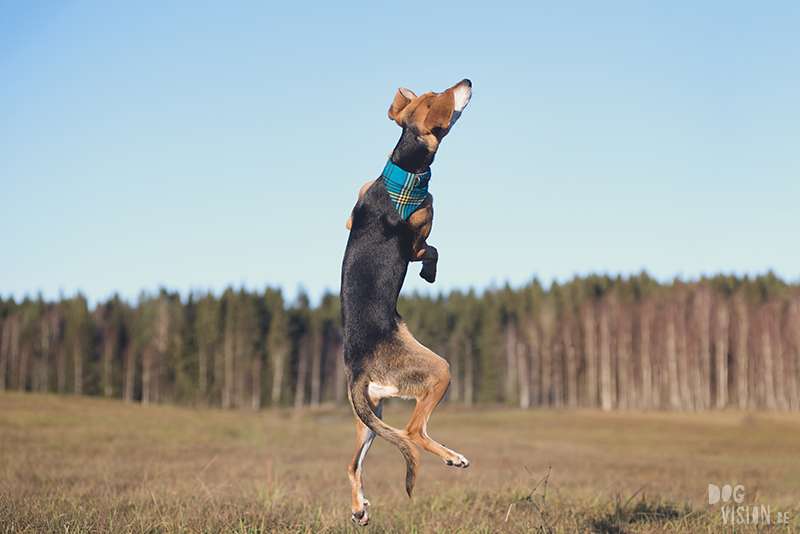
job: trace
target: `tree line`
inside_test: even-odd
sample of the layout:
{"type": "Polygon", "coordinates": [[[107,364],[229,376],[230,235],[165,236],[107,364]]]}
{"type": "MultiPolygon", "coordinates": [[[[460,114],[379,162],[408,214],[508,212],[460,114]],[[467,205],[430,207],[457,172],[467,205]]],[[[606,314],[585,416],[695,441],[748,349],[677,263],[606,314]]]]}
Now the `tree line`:
{"type": "MultiPolygon", "coordinates": [[[[449,361],[453,382],[444,402],[453,404],[500,403],[529,407],[578,407],[608,410],[702,410],[732,408],[797,411],[800,407],[800,288],[769,273],[754,278],[725,276],[660,284],[644,273],[626,278],[593,275],[544,288],[536,278],[522,288],[505,287],[427,296],[401,296],[397,308],[418,340],[449,361]]],[[[228,409],[254,410],[269,406],[304,407],[347,403],[346,381],[342,364],[342,331],[338,296],[326,293],[315,307],[304,293],[288,303],[279,288],[253,292],[228,288],[220,297],[210,293],[181,296],[163,289],[156,294],[143,293],[134,304],[115,296],[91,309],[84,295],[52,302],[42,299],[0,300],[0,389],[110,397],[130,403],[210,405],[228,409]]]]}

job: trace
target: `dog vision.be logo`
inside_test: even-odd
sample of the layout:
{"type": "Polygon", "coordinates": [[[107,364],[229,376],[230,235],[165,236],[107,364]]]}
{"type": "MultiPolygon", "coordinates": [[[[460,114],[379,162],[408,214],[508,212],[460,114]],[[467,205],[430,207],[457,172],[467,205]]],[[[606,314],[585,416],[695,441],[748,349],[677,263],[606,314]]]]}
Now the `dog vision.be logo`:
{"type": "Polygon", "coordinates": [[[745,490],[744,485],[737,485],[733,488],[729,485],[724,485],[721,489],[713,484],[708,484],[709,496],[709,506],[722,502],[721,512],[723,525],[744,524],[790,524],[790,517],[788,512],[777,512],[776,520],[772,522],[772,518],[769,505],[743,505],[745,490]]]}

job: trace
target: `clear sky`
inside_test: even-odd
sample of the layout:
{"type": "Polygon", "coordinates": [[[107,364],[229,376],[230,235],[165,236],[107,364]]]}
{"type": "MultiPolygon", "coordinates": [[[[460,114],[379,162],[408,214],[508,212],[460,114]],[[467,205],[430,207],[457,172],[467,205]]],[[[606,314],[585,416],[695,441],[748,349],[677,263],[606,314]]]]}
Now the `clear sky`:
{"type": "Polygon", "coordinates": [[[437,215],[429,242],[440,250],[439,279],[431,287],[417,276],[419,264],[411,265],[405,288],[436,292],[503,285],[521,286],[537,275],[545,284],[591,273],[632,274],[645,269],[660,281],[717,274],[759,274],[771,269],[787,281],[800,280],[800,3],[716,1],[624,2],[332,2],[22,1],[0,1],[0,296],[70,297],[80,290],[94,303],[116,293],[132,301],[143,290],[222,291],[230,285],[260,291],[266,286],[281,287],[291,299],[302,286],[315,301],[326,290],[337,292],[347,232],[344,225],[362,184],[378,176],[401,131],[386,114],[397,87],[440,92],[466,76],[474,83],[473,99],[437,154],[431,185],[437,215]]]}

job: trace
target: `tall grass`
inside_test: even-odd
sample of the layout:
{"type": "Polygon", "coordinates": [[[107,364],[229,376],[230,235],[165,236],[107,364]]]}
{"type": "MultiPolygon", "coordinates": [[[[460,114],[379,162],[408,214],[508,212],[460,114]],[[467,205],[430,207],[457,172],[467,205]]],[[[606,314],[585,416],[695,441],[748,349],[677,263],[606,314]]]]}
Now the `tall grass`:
{"type": "MultiPolygon", "coordinates": [[[[349,486],[345,469],[356,442],[352,415],[346,410],[231,412],[158,406],[146,408],[97,399],[6,393],[0,395],[0,533],[180,532],[471,532],[716,532],[797,531],[800,524],[800,415],[727,412],[697,414],[522,411],[499,408],[437,410],[428,429],[434,438],[466,455],[474,464],[467,471],[447,467],[437,458],[422,452],[420,473],[413,500],[404,495],[404,463],[398,452],[386,443],[376,442],[365,463],[365,492],[370,502],[371,525],[362,530],[349,521],[349,486]],[[707,484],[744,484],[746,505],[769,505],[774,522],[778,511],[789,512],[793,525],[723,525],[719,505],[708,505],[707,484]]],[[[393,403],[386,410],[388,423],[402,427],[410,414],[408,404],[393,403]]]]}

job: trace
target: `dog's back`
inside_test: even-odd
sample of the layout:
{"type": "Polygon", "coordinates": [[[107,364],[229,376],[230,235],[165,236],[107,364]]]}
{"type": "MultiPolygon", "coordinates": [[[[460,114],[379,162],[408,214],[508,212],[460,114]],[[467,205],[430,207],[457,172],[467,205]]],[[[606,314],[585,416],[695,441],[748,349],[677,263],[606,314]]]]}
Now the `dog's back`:
{"type": "Polygon", "coordinates": [[[396,330],[398,316],[396,310],[397,300],[406,275],[414,236],[410,225],[400,217],[390,199],[383,180],[377,180],[358,202],[353,212],[353,223],[343,261],[341,291],[343,328],[344,332],[344,357],[347,367],[354,372],[372,352],[376,345],[387,342],[396,330]],[[354,321],[350,314],[357,314],[358,318],[354,321]]]}

